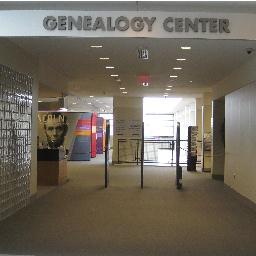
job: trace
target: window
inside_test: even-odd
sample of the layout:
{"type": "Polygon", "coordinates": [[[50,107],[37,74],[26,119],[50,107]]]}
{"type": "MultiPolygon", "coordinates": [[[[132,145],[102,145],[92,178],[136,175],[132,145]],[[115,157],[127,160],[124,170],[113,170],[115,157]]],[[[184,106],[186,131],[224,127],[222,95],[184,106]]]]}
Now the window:
{"type": "Polygon", "coordinates": [[[173,137],[174,135],[174,115],[172,114],[145,114],[144,116],[145,136],[146,137],[173,137]]]}

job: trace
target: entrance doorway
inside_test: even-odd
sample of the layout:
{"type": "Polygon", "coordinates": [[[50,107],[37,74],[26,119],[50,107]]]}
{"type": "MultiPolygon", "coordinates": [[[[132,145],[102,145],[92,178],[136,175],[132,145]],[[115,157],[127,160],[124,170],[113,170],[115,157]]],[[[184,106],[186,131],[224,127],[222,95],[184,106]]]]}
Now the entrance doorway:
{"type": "Polygon", "coordinates": [[[196,126],[195,105],[195,98],[153,98],[147,97],[143,99],[143,118],[145,129],[145,137],[144,150],[145,158],[144,156],[145,163],[149,163],[159,165],[175,165],[176,130],[177,122],[180,122],[181,134],[181,141],[180,164],[185,166],[187,163],[187,155],[188,146],[187,142],[188,138],[188,126],[196,126]]]}
{"type": "MultiPolygon", "coordinates": [[[[19,61],[18,69],[33,75],[38,83],[33,84],[33,102],[37,97],[36,88],[39,84],[39,95],[43,92],[45,98],[49,97],[53,93],[63,96],[86,97],[113,97],[113,122],[115,127],[117,119],[122,121],[124,130],[132,125],[143,121],[143,97],[160,98],[162,102],[169,98],[193,98],[196,106],[188,107],[174,115],[170,112],[155,119],[156,115],[148,115],[149,119],[168,124],[169,134],[162,133],[148,134],[148,136],[157,136],[170,138],[175,136],[175,122],[181,122],[181,139],[187,139],[187,123],[197,125],[201,134],[201,139],[204,135],[200,129],[204,124],[204,132],[211,136],[211,110],[212,92],[218,82],[237,69],[248,60],[248,55],[244,53],[244,49],[253,47],[255,42],[240,40],[233,41],[227,40],[173,39],[153,38],[75,38],[53,37],[13,37],[9,39],[3,39],[3,53],[10,53],[7,63],[19,61]],[[148,59],[142,59],[138,57],[138,50],[142,49],[148,49],[148,59]],[[140,84],[140,77],[148,78],[148,83],[140,84]],[[31,65],[25,66],[26,59],[32,59],[31,65]],[[204,119],[200,118],[202,114],[202,106],[204,106],[204,119]],[[16,52],[20,53],[16,59],[16,52]]],[[[31,188],[36,192],[36,175],[37,171],[36,164],[36,133],[34,129],[32,137],[32,160],[33,164],[31,188]]],[[[170,153],[160,149],[160,154],[148,159],[155,162],[159,158],[163,164],[169,164],[166,155],[170,153]]],[[[113,133],[113,160],[118,147],[115,143],[117,136],[117,131],[114,126],[113,133]]],[[[33,128],[36,121],[36,115],[33,114],[34,119],[33,128]]],[[[184,149],[184,160],[187,154],[184,149]]],[[[188,146],[180,146],[186,150],[188,146]]],[[[171,147],[165,145],[161,148],[171,147]]],[[[124,136],[128,137],[124,131],[124,136]]]]}

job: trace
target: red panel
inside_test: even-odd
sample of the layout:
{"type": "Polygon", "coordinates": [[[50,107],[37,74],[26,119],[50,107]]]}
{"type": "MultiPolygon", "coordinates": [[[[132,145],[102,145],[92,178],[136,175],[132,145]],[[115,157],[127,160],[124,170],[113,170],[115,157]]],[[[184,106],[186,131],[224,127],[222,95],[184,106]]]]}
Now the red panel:
{"type": "Polygon", "coordinates": [[[92,158],[96,157],[96,133],[97,117],[97,113],[92,113],[91,124],[92,124],[91,129],[91,156],[92,158]]]}

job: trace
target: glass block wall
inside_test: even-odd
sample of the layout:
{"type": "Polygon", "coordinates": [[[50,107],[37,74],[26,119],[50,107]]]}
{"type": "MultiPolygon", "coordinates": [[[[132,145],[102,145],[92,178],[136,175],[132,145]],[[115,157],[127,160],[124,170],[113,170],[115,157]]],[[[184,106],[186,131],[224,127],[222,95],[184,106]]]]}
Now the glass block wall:
{"type": "Polygon", "coordinates": [[[0,220],[1,220],[9,216],[21,208],[27,205],[30,195],[29,184],[31,168],[31,134],[32,100],[32,78],[26,75],[17,72],[5,66],[0,65],[0,220]]]}

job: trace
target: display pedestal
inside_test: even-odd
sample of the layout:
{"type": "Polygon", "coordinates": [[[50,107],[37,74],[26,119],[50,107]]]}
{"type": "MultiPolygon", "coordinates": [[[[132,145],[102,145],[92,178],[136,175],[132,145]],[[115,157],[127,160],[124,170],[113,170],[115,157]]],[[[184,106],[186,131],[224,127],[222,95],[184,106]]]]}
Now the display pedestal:
{"type": "Polygon", "coordinates": [[[54,186],[63,184],[68,181],[67,174],[67,161],[68,160],[64,159],[65,153],[63,150],[55,149],[38,149],[38,153],[37,154],[38,156],[37,171],[38,169],[37,178],[38,185],[41,185],[54,186]]]}

